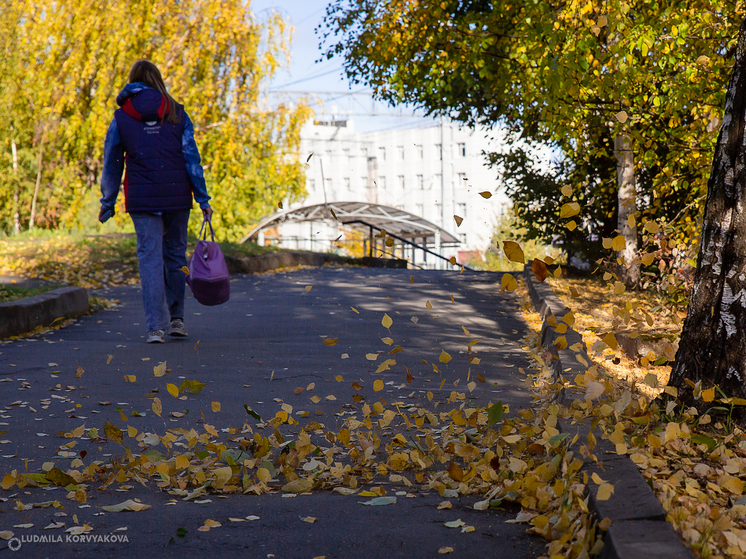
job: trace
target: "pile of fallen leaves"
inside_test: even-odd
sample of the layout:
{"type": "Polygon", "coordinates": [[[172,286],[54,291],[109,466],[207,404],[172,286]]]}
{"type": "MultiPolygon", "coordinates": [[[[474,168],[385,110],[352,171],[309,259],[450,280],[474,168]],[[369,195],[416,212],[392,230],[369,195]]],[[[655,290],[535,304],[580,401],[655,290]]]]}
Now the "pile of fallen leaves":
{"type": "MultiPolygon", "coordinates": [[[[653,366],[651,359],[645,366],[623,355],[613,338],[614,326],[630,324],[622,315],[624,310],[636,312],[644,319],[637,321],[637,326],[652,326],[644,317],[654,312],[661,329],[673,331],[680,327],[681,311],[640,295],[603,301],[594,300],[593,282],[552,279],[553,288],[560,285],[559,295],[572,295],[574,326],[582,333],[592,367],[566,384],[566,388],[584,391],[584,396],[572,403],[568,411],[577,421],[592,418],[598,429],[594,436],[608,440],[619,455],[628,455],[649,483],[668,514],[667,519],[698,558],[739,557],[746,553],[746,499],[743,495],[746,478],[746,435],[731,419],[737,408],[746,405],[746,400],[726,397],[715,388],[703,390],[699,384],[690,383],[699,408],[681,406],[675,387],[664,386],[671,368],[653,366]],[[602,393],[597,405],[591,403],[602,393]],[[615,319],[619,321],[617,325],[607,323],[615,319]],[[596,312],[604,306],[607,312],[596,312]]],[[[531,312],[526,318],[536,331],[541,329],[540,315],[531,312]]],[[[581,453],[593,452],[594,441],[590,439],[581,453]]]]}

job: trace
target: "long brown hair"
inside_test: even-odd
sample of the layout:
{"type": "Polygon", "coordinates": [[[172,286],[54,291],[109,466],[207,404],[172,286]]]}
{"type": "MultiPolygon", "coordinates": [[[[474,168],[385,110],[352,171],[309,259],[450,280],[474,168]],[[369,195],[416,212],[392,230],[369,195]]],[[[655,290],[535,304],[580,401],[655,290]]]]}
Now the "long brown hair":
{"type": "Polygon", "coordinates": [[[169,105],[168,112],[164,115],[163,122],[167,120],[172,123],[179,123],[180,121],[177,113],[175,100],[168,94],[161,74],[157,66],[148,60],[142,59],[134,63],[130,70],[128,80],[129,83],[140,82],[159,91],[167,100],[169,105]]]}

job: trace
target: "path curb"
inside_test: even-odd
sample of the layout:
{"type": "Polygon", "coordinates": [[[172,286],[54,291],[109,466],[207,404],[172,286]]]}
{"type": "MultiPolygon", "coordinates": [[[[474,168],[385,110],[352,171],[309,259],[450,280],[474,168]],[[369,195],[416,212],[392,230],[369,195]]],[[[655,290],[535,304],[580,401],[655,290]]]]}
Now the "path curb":
{"type": "MultiPolygon", "coordinates": [[[[614,494],[606,501],[596,500],[598,488],[594,483],[587,484],[590,493],[589,508],[600,519],[609,518],[612,523],[605,535],[600,559],[693,559],[692,553],[684,544],[681,538],[667,521],[665,511],[635,464],[626,456],[617,455],[608,440],[599,439],[596,452],[600,466],[588,459],[582,469],[590,475],[595,472],[606,481],[614,485],[614,494]]],[[[548,284],[537,282],[529,264],[524,269],[524,278],[535,308],[544,321],[541,332],[542,344],[553,356],[551,366],[556,375],[562,374],[571,378],[585,370],[590,361],[585,351],[581,335],[569,326],[564,334],[567,341],[567,348],[558,350],[555,345],[561,337],[549,323],[552,314],[558,323],[570,310],[556,296],[548,284]]],[[[581,426],[579,431],[587,436],[587,427],[581,426]]],[[[563,430],[567,433],[569,426],[565,425],[563,430]]]]}
{"type": "Polygon", "coordinates": [[[77,316],[89,312],[89,303],[87,291],[81,287],[63,287],[36,296],[24,298],[0,304],[0,339],[16,336],[33,330],[40,326],[50,326],[56,319],[77,316]]]}
{"type": "Polygon", "coordinates": [[[356,259],[352,259],[332,254],[306,252],[281,251],[257,256],[246,256],[224,255],[230,274],[243,273],[247,274],[260,273],[283,268],[290,268],[298,266],[321,266],[334,263],[338,264],[355,263],[356,259]]]}

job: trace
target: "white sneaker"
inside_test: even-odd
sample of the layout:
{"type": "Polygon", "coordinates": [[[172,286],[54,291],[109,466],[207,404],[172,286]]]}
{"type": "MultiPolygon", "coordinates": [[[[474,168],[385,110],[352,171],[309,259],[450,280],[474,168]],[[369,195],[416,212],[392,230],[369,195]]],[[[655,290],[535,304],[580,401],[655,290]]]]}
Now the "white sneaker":
{"type": "Polygon", "coordinates": [[[164,330],[159,329],[157,330],[149,331],[147,337],[146,343],[165,343],[165,334],[164,330]]]}
{"type": "Polygon", "coordinates": [[[176,337],[188,337],[188,334],[185,328],[184,321],[181,319],[173,319],[170,324],[168,331],[168,335],[176,337]]]}

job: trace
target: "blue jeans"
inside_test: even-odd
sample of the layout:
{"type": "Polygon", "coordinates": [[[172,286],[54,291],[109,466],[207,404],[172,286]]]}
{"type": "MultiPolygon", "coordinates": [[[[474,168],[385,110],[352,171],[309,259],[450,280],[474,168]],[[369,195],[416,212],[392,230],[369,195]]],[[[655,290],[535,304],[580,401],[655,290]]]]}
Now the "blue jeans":
{"type": "Polygon", "coordinates": [[[190,210],[163,211],[161,215],[149,213],[131,213],[137,239],[137,252],[147,330],[165,330],[169,325],[172,318],[183,318],[186,276],[181,267],[186,266],[187,233],[190,210]]]}

